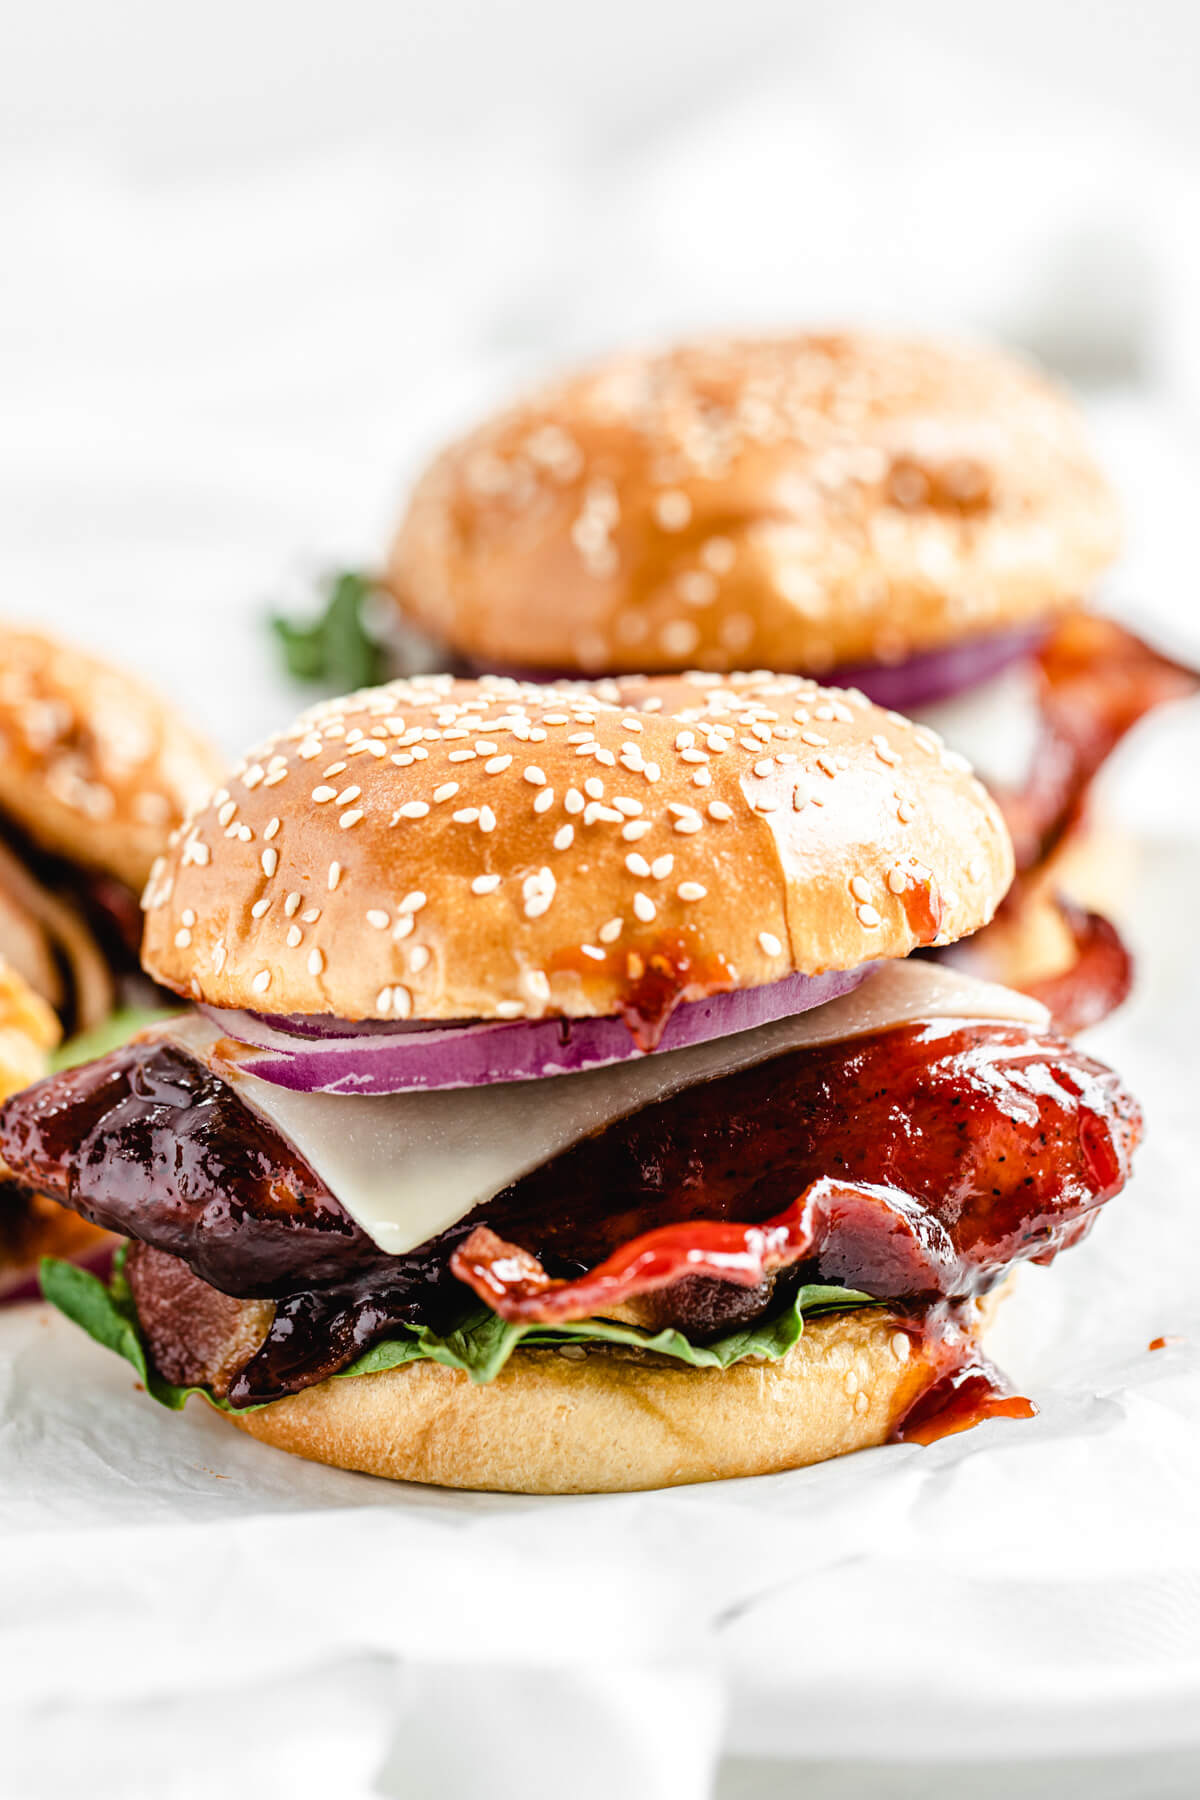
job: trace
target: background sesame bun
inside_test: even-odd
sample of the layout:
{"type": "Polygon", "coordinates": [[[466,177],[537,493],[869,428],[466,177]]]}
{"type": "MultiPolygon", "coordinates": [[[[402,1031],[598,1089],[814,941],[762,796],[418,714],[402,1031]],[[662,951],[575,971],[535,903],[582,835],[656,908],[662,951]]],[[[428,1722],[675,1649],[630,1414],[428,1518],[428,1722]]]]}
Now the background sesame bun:
{"type": "MultiPolygon", "coordinates": [[[[0,1162],[0,1295],[20,1280],[42,1255],[73,1255],[104,1242],[105,1234],[71,1211],[41,1197],[30,1196],[16,1190],[5,1180],[5,1166],[0,1162]]],[[[49,1053],[59,1041],[61,1027],[52,1009],[4,959],[0,957],[0,1101],[47,1074],[49,1053]]]]}
{"type": "Polygon", "coordinates": [[[153,873],[146,892],[145,968],[166,985],[218,1006],[363,1017],[468,1018],[611,1015],[636,993],[647,969],[687,966],[697,991],[748,986],[905,955],[919,943],[956,940],[989,921],[1012,876],[1011,845],[997,808],[963,762],[933,735],[853,694],[827,691],[799,678],[767,676],[650,678],[547,687],[437,677],[379,687],[315,709],[257,753],[189,820],[153,873]]]}
{"type": "Polygon", "coordinates": [[[327,1381],[258,1411],[225,1416],[263,1443],[333,1466],[448,1487],[534,1493],[631,1491],[783,1471],[882,1444],[937,1373],[929,1351],[884,1307],[816,1317],[790,1352],[779,1361],[747,1360],[723,1370],[696,1370],[662,1358],[606,1347],[587,1350],[518,1349],[496,1381],[478,1387],[463,1373],[432,1363],[413,1364],[383,1373],[327,1381]]]}
{"type": "Polygon", "coordinates": [[[895,661],[984,633],[1038,621],[1082,596],[1117,549],[1114,498],[1088,452],[1076,408],[1062,391],[1013,355],[873,334],[709,341],[654,355],[625,355],[567,377],[491,420],[445,451],[419,482],[391,553],[385,582],[409,618],[438,641],[481,664],[558,671],[783,668],[818,674],[842,663],[895,661]]]}
{"type": "Polygon", "coordinates": [[[206,744],[180,721],[160,695],[136,678],[87,653],[35,631],[0,625],[0,810],[42,849],[140,888],[170,829],[210,791],[221,766],[206,744]]]}

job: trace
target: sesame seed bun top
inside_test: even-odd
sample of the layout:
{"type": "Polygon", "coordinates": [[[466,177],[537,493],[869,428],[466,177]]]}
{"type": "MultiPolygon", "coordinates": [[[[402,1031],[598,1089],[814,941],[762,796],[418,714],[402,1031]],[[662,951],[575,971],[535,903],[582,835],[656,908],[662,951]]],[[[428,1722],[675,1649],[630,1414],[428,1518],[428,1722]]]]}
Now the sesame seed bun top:
{"type": "Polygon", "coordinates": [[[448,1018],[612,1015],[657,971],[687,969],[690,992],[761,985],[796,971],[813,974],[905,954],[920,942],[955,940],[989,921],[1012,876],[1012,850],[998,810],[962,760],[930,733],[852,693],[829,691],[796,677],[695,675],[545,686],[438,676],[387,685],[317,707],[263,747],[187,823],[153,871],[146,892],[145,968],[166,985],[215,1005],[352,1017],[448,1018]]]}
{"type": "Polygon", "coordinates": [[[654,355],[627,354],[569,376],[487,422],[446,450],[420,480],[392,551],[385,581],[407,615],[441,642],[483,665],[579,672],[768,666],[821,674],[842,663],[893,662],[977,635],[1038,621],[1080,597],[1116,551],[1115,501],[1090,455],[1071,399],[1021,360],[992,351],[862,334],[703,342],[654,355]]]}
{"type": "Polygon", "coordinates": [[[0,625],[0,810],[44,851],[114,876],[135,889],[142,887],[154,858],[190,806],[199,803],[219,777],[220,761],[150,686],[94,656],[36,631],[0,625]]]}

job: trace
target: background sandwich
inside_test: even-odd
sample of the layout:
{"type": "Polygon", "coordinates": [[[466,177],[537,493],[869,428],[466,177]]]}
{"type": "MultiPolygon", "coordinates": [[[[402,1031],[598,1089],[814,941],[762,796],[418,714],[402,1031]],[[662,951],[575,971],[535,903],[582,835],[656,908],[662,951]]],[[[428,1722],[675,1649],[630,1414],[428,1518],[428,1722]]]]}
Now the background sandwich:
{"type": "Polygon", "coordinates": [[[992,967],[1015,979],[1041,977],[1069,964],[1088,928],[1055,907],[1062,886],[1088,905],[1111,905],[1113,856],[1089,851],[1078,828],[1092,780],[1121,737],[1155,704],[1195,690],[1196,677],[1111,622],[1078,611],[1119,547],[1117,508],[1069,397],[1024,361],[995,351],[863,333],[706,341],[657,354],[626,354],[564,378],[486,422],[440,455],[418,483],[390,555],[385,582],[403,616],[468,665],[548,674],[763,667],[803,672],[925,719],[968,756],[1005,805],[1021,879],[989,944],[992,967]]]}
{"type": "MultiPolygon", "coordinates": [[[[66,1054],[87,1055],[134,1028],[134,1010],[162,1000],[139,969],[140,893],[154,859],[188,808],[210,792],[220,766],[208,748],[145,683],[87,653],[32,630],[0,625],[0,1029],[9,1054],[0,1053],[0,1074],[7,1092],[40,1075],[63,1039],[80,1039],[66,1054]]],[[[41,1252],[96,1243],[99,1234],[40,1198],[21,1195],[0,1173],[0,1290],[21,1280],[41,1252]]]]}
{"type": "Polygon", "coordinates": [[[898,716],[794,677],[694,677],[535,687],[502,680],[399,682],[320,707],[257,752],[180,831],[147,888],[146,969],[201,1010],[9,1101],[0,1116],[0,1151],[22,1179],[133,1241],[114,1285],[51,1265],[45,1291],[103,1342],[126,1353],[156,1397],[178,1405],[195,1389],[263,1441],[342,1466],[451,1485],[553,1491],[643,1487],[791,1467],[873,1443],[959,1408],[958,1423],[1014,1404],[978,1359],[983,1303],[1019,1259],[1052,1260],[1123,1185],[1141,1121],[1115,1076],[1063,1040],[1038,1002],[906,957],[971,933],[991,918],[1011,875],[1011,848],[998,810],[957,754],[898,716]]]}

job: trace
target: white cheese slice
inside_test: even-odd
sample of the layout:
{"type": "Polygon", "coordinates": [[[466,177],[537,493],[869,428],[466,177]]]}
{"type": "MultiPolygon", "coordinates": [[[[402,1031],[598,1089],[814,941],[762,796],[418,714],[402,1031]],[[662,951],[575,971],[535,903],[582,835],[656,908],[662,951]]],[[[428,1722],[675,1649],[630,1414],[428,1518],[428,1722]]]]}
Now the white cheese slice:
{"type": "Polygon", "coordinates": [[[502,1189],[614,1121],[679,1092],[789,1052],[926,1020],[1018,1020],[1044,1029],[1049,1019],[1045,1009],[1030,998],[929,962],[889,963],[840,1000],[743,1033],[590,1071],[525,1082],[383,1096],[303,1094],[269,1084],[228,1058],[230,1043],[213,1024],[195,1014],[163,1028],[164,1034],[216,1069],[251,1107],[292,1143],[350,1214],[386,1253],[400,1255],[442,1232],[502,1189]]]}

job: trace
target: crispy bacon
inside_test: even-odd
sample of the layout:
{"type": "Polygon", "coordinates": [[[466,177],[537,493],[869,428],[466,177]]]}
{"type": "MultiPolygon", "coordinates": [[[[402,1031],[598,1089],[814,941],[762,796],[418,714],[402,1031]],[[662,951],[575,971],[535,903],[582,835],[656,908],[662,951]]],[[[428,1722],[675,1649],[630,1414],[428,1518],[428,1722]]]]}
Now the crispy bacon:
{"type": "Polygon", "coordinates": [[[1014,841],[1018,873],[1027,873],[1044,864],[1082,814],[1091,783],[1120,741],[1148,712],[1164,703],[1200,692],[1200,671],[1167,657],[1113,621],[1078,611],[1063,618],[1035,654],[1038,678],[1039,740],[1028,780],[1021,791],[997,794],[1014,841]]]}
{"type": "Polygon", "coordinates": [[[1026,984],[1024,990],[1047,1006],[1056,1030],[1069,1035],[1097,1024],[1124,1002],[1132,988],[1135,962],[1113,923],[1102,915],[1077,906],[1063,894],[1055,898],[1061,918],[1071,934],[1074,947],[1074,959],[1068,968],[1054,975],[1026,984]]]}
{"type": "Polygon", "coordinates": [[[452,1254],[451,1270],[500,1316],[512,1322],[554,1324],[612,1312],[634,1298],[698,1276],[755,1288],[775,1272],[804,1260],[819,1260],[821,1279],[833,1285],[853,1285],[880,1297],[930,1298],[959,1291],[971,1282],[944,1226],[921,1203],[901,1191],[876,1184],[850,1184],[825,1177],[815,1181],[784,1211],[758,1226],[701,1219],[648,1232],[625,1245],[588,1274],[570,1281],[551,1278],[537,1258],[480,1226],[452,1254]]]}

